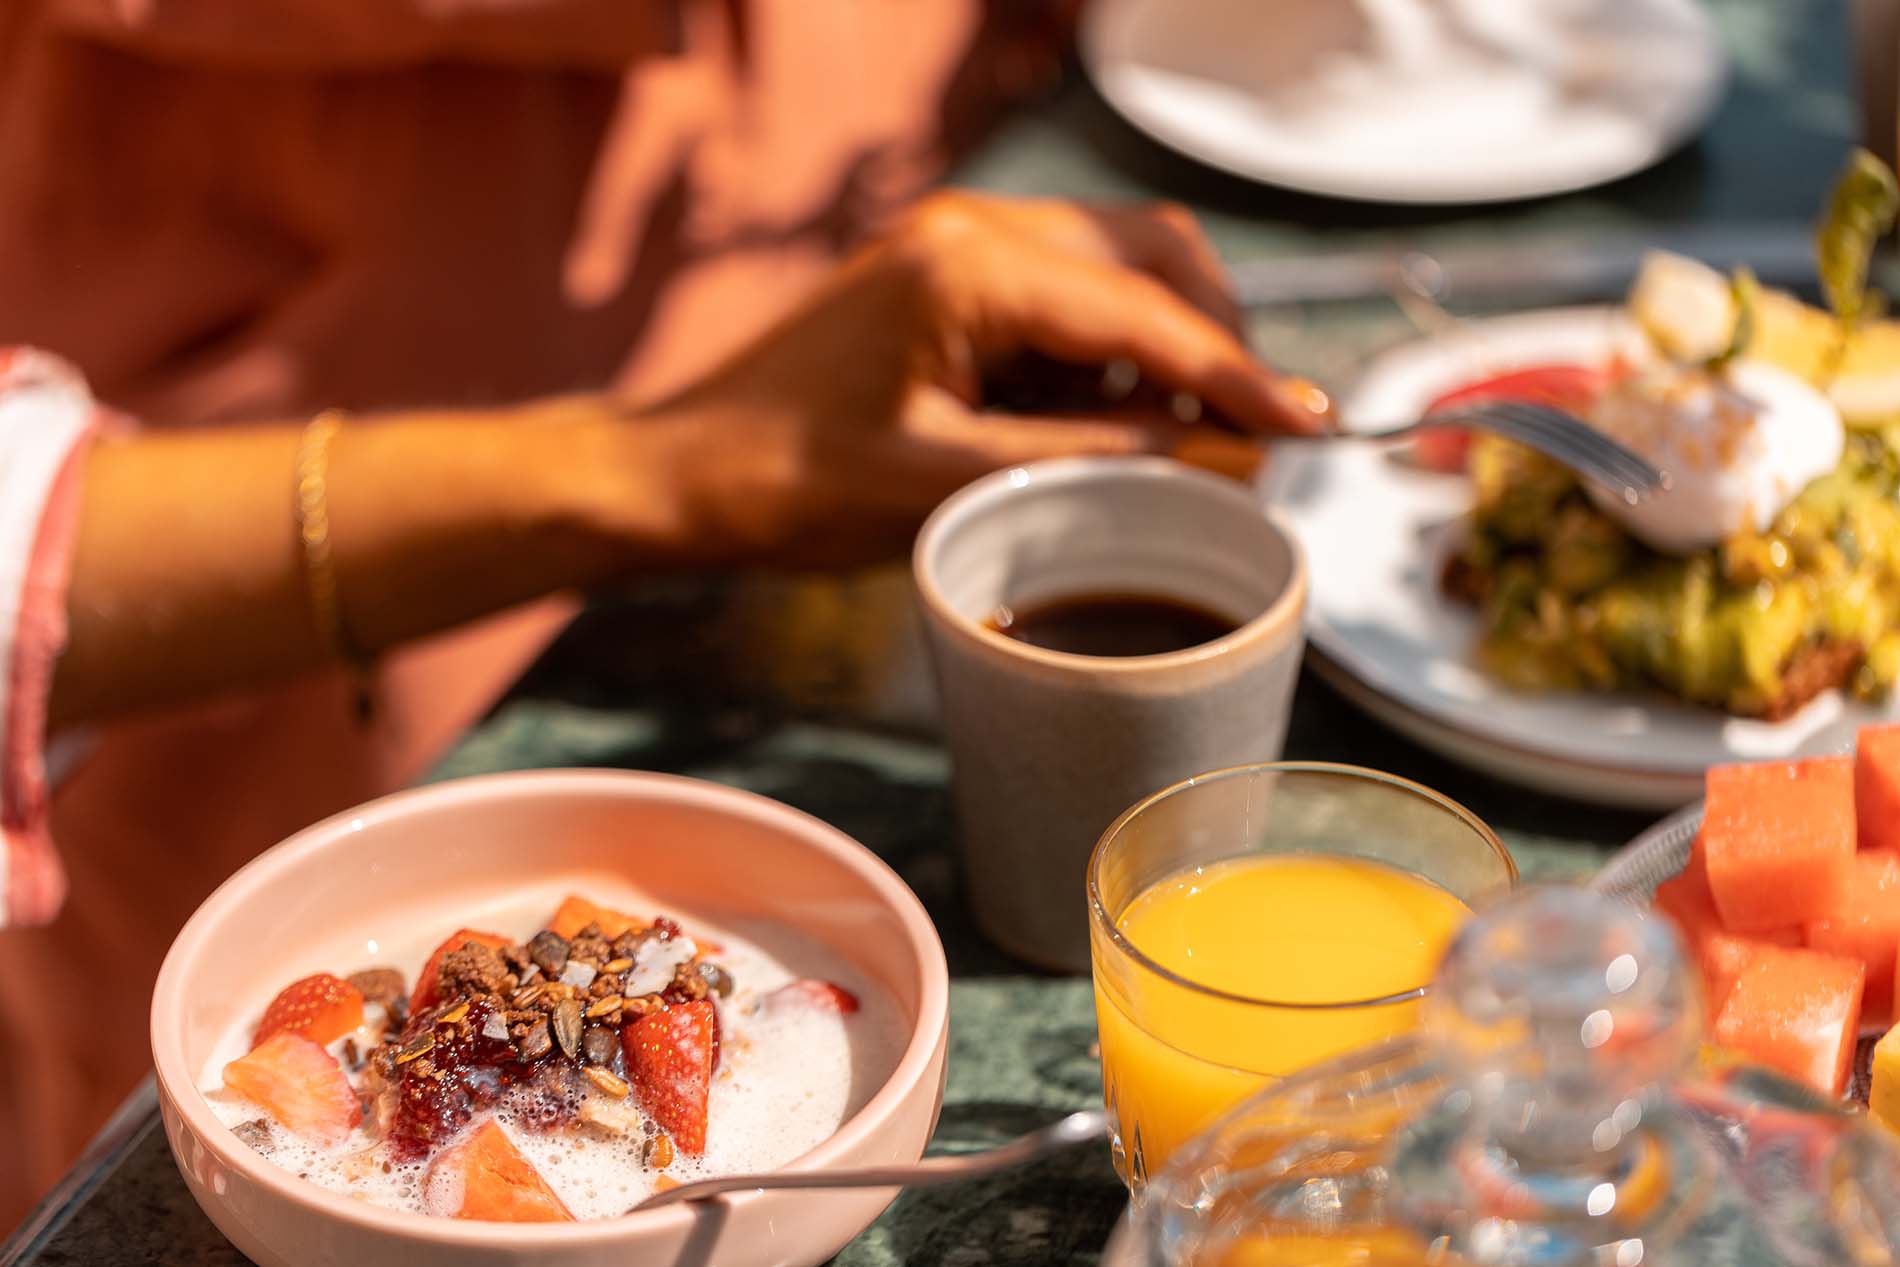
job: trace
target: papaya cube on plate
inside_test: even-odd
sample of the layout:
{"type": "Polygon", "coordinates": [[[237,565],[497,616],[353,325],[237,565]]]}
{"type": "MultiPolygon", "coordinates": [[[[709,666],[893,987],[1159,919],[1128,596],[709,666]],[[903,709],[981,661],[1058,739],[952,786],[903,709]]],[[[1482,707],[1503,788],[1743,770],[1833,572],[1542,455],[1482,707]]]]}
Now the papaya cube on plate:
{"type": "Polygon", "coordinates": [[[1859,960],[1807,950],[1757,944],[1737,976],[1715,1020],[1713,1041],[1827,1094],[1839,1095],[1845,1088],[1857,1040],[1865,967],[1859,960]]]}
{"type": "Polygon", "coordinates": [[[1872,1116],[1890,1130],[1900,1133],[1900,1025],[1896,1025],[1885,1034],[1875,1046],[1872,1063],[1869,1109],[1872,1116]]]}
{"type": "Polygon", "coordinates": [[[1705,1004],[1711,1016],[1719,1009],[1742,963],[1746,960],[1748,947],[1761,942],[1790,946],[1802,945],[1802,930],[1798,924],[1748,935],[1728,933],[1723,926],[1710,894],[1700,850],[1696,850],[1684,871],[1657,886],[1653,907],[1674,922],[1683,942],[1685,958],[1699,969],[1703,983],[1705,1004]]]}
{"type": "Polygon", "coordinates": [[[1849,888],[1834,914],[1805,924],[1805,944],[1812,949],[1859,959],[1868,967],[1862,1011],[1871,1016],[1888,1017],[1892,1010],[1896,956],[1900,954],[1900,851],[1870,848],[1856,854],[1849,888]]]}
{"type": "Polygon", "coordinates": [[[1703,979],[1705,1005],[1710,1018],[1718,1015],[1737,978],[1752,959],[1757,948],[1767,945],[1795,948],[1801,947],[1800,928],[1794,927],[1751,935],[1727,933],[1718,929],[1710,931],[1702,940],[1695,960],[1703,979]]]}
{"type": "Polygon", "coordinates": [[[1705,816],[1701,835],[1710,892],[1726,930],[1749,934],[1825,917],[1836,909],[1849,883],[1856,844],[1853,758],[1842,756],[1783,762],[1711,767],[1707,774],[1705,816]]]}
{"type": "Polygon", "coordinates": [[[1900,849],[1900,724],[1863,727],[1858,734],[1855,764],[1855,785],[1859,840],[1861,848],[1900,849]]]}

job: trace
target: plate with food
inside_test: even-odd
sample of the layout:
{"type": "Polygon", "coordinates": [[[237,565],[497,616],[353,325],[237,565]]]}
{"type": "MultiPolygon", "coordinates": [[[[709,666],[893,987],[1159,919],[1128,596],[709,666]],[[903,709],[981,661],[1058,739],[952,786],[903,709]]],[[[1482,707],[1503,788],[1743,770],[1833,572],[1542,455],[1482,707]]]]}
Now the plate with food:
{"type": "Polygon", "coordinates": [[[1671,475],[1670,488],[1629,505],[1535,453],[1495,436],[1442,432],[1401,451],[1338,442],[1282,447],[1262,479],[1265,495],[1298,534],[1310,562],[1309,638],[1324,671],[1350,695],[1416,739],[1503,776],[1599,801],[1662,808],[1693,798],[1708,765],[1845,750],[1858,726],[1891,714],[1900,644],[1900,322],[1840,316],[1676,255],[1651,255],[1623,306],[1553,310],[1472,321],[1376,358],[1341,405],[1347,428],[1373,430],[1481,398],[1525,398],[1560,405],[1635,449],[1671,475]]]}
{"type": "Polygon", "coordinates": [[[194,1196],[237,1246],[259,1263],[463,1261],[477,1251],[519,1262],[671,1261],[695,1246],[725,1263],[820,1263],[865,1227],[893,1195],[885,1191],[745,1192],[698,1206],[629,1212],[650,1196],[702,1178],[918,1159],[935,1122],[946,1054],[947,974],[933,928],[911,892],[868,851],[823,824],[756,796],[689,780],[612,772],[539,772],[468,780],[391,797],[307,830],[241,870],[187,924],[162,970],[153,1005],[153,1045],[167,1135],[194,1196]]]}
{"type": "Polygon", "coordinates": [[[1717,766],[1706,772],[1703,799],[1670,816],[1626,846],[1592,882],[1598,890],[1649,907],[1672,922],[1701,981],[1711,1059],[1739,1058],[1770,1066],[1825,1095],[1846,1095],[1870,1106],[1877,1121],[1900,1133],[1900,1028],[1894,1027],[1896,958],[1900,953],[1900,723],[1863,727],[1850,754],[1717,766]]]}

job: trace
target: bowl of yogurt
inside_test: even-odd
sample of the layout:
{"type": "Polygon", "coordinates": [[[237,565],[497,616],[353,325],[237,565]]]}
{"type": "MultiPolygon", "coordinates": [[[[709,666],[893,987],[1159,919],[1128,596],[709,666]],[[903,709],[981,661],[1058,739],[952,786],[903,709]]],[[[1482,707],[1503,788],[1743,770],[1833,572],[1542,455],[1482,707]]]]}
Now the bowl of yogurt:
{"type": "Polygon", "coordinates": [[[908,1162],[920,1157],[940,1109],[947,1038],[947,971],[935,930],[911,891],[870,851],[820,821],[753,794],[672,776],[603,771],[541,771],[480,777],[401,793],[331,818],[267,851],[220,886],[179,933],[154,989],[151,1033],[163,1121],[179,1169],[202,1208],[241,1251],[259,1263],[819,1264],[863,1230],[895,1195],[889,1191],[759,1191],[628,1214],[651,1192],[713,1175],[908,1162]]]}

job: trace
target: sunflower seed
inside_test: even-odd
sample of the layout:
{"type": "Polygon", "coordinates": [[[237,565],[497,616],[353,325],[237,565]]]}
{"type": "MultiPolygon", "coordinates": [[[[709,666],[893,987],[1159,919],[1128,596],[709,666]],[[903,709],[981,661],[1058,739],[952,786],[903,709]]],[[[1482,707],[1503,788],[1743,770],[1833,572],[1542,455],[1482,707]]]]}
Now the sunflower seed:
{"type": "Polygon", "coordinates": [[[552,1017],[552,1026],[555,1039],[565,1055],[572,1059],[578,1055],[582,1027],[581,1009],[578,1001],[572,998],[561,1000],[554,1010],[552,1017]]]}
{"type": "Polygon", "coordinates": [[[623,1001],[618,995],[611,995],[597,1001],[587,1008],[585,1015],[587,1019],[599,1019],[613,1013],[617,1013],[621,1009],[623,1001]]]}
{"type": "Polygon", "coordinates": [[[633,958],[623,956],[609,961],[601,967],[601,972],[613,974],[623,973],[633,966],[633,958]]]}
{"type": "Polygon", "coordinates": [[[609,1070],[600,1066],[588,1066],[585,1070],[586,1075],[595,1086],[607,1094],[617,1099],[626,1097],[629,1093],[630,1089],[627,1083],[609,1070]]]}
{"type": "Polygon", "coordinates": [[[647,1141],[642,1150],[642,1162],[651,1168],[663,1170],[672,1164],[675,1158],[675,1148],[669,1136],[657,1135],[647,1141]]]}
{"type": "Polygon", "coordinates": [[[516,1009],[526,1009],[547,992],[547,985],[543,982],[518,989],[511,995],[511,1004],[516,1009]]]}

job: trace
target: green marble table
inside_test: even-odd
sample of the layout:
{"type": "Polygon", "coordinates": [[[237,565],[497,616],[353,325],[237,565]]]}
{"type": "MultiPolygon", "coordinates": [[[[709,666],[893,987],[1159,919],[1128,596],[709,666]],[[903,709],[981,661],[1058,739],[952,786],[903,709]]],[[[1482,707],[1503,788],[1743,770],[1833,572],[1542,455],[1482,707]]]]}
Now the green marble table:
{"type": "MultiPolygon", "coordinates": [[[[825,621],[902,644],[901,575],[837,582],[732,579],[675,583],[601,599],[431,776],[537,766],[594,765],[675,771],[734,784],[778,798],[832,822],[884,856],[921,896],[943,934],[952,974],[952,1045],[946,1101],[935,1150],[979,1149],[1100,1099],[1088,983],[1031,973],[979,939],[959,899],[945,753],[929,732],[926,707],[866,707],[872,693],[824,638],[825,621]]],[[[1096,197],[1170,197],[1194,204],[1231,260],[1363,244],[1442,245],[1592,229],[1720,221],[1798,225],[1808,220],[1853,135],[1843,4],[1836,0],[1710,0],[1736,58],[1736,80],[1717,120],[1696,144],[1653,170],[1598,191],[1504,207],[1397,210],[1337,203],[1261,189],[1196,167],[1143,140],[1116,119],[1080,78],[1002,129],[956,173],[961,182],[990,189],[1096,197]]],[[[1124,1200],[1103,1150],[1087,1150],[965,1187],[904,1195],[836,1261],[846,1267],[1094,1263],[1124,1200]]],[[[242,1261],[191,1202],[168,1157],[147,1087],[132,1098],[56,1192],[0,1251],[0,1264],[222,1264],[242,1261]]],[[[1310,675],[1300,685],[1287,753],[1389,769],[1443,790],[1497,826],[1529,878],[1583,877],[1648,820],[1530,793],[1454,766],[1371,722],[1310,675]]],[[[1265,315],[1255,334],[1276,359],[1334,380],[1367,351],[1406,332],[1389,304],[1265,315]]],[[[887,647],[886,675],[917,676],[887,647]]]]}

